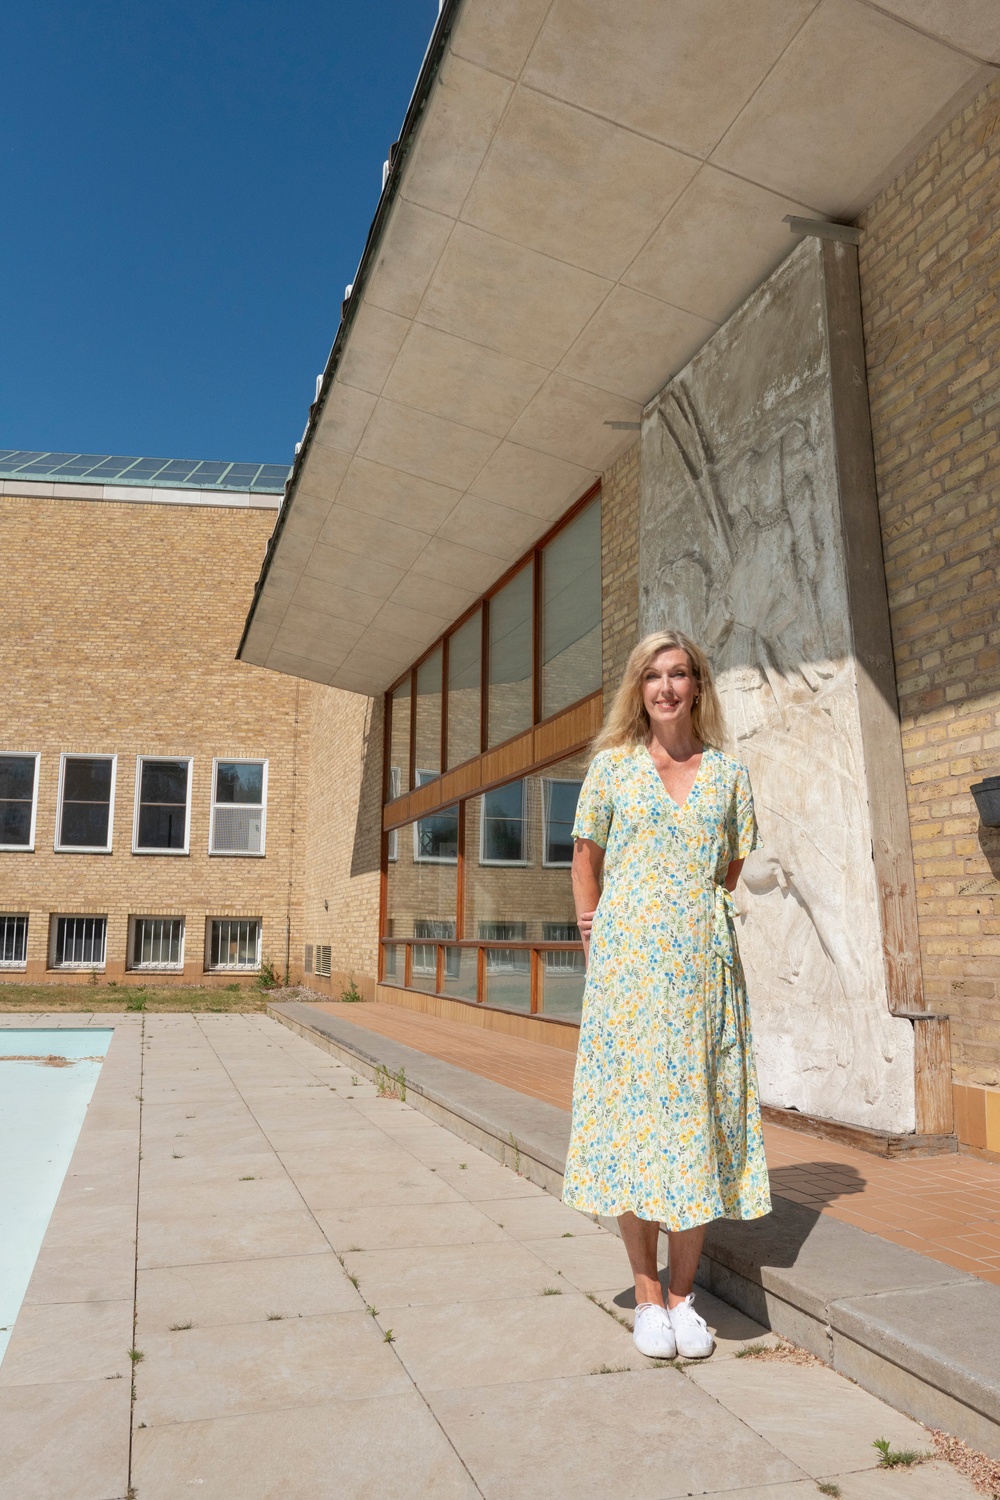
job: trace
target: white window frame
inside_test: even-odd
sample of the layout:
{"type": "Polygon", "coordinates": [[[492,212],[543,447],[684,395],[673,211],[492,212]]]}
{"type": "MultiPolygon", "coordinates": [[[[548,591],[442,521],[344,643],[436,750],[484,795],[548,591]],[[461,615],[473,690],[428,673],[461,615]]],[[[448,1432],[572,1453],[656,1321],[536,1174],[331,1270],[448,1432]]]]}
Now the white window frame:
{"type": "MultiPolygon", "coordinates": [[[[0,916],[0,924],[4,924],[9,921],[24,922],[24,958],[19,960],[5,960],[2,956],[2,950],[0,950],[0,970],[7,972],[20,972],[26,970],[27,958],[27,945],[30,922],[30,914],[25,912],[2,912],[0,916]]],[[[26,846],[13,846],[17,848],[23,848],[26,846]]]]}
{"type": "Polygon", "coordinates": [[[108,854],[113,853],[113,841],[117,762],[117,753],[111,754],[104,752],[61,752],[60,759],[54,847],[55,852],[83,854],[93,853],[108,854]],[[103,846],[62,845],[61,840],[61,830],[63,810],[65,769],[68,761],[83,760],[111,760],[111,777],[109,801],[107,843],[103,846]]]}
{"type": "Polygon", "coordinates": [[[187,856],[190,852],[190,830],[192,801],[193,757],[183,756],[146,754],[136,756],[132,854],[146,856],[187,856]],[[141,800],[142,767],[146,761],[184,764],[187,768],[187,777],[184,843],[182,848],[174,849],[140,846],[138,842],[141,800]]]}
{"type": "Polygon", "coordinates": [[[126,969],[131,972],[169,972],[174,973],[183,971],[186,936],[186,917],[176,915],[160,916],[145,914],[129,916],[128,943],[126,958],[126,969]],[[139,923],[148,921],[181,922],[180,955],[179,961],[175,963],[136,963],[134,959],[134,949],[136,930],[139,923]]]}
{"type": "Polygon", "coordinates": [[[570,869],[572,865],[572,858],[565,860],[548,860],[547,855],[549,841],[548,832],[550,817],[550,786],[557,784],[563,785],[568,784],[582,787],[582,778],[572,777],[542,777],[542,867],[552,869],[570,869]]]}
{"type": "Polygon", "coordinates": [[[6,757],[14,758],[33,759],[35,763],[29,839],[28,844],[10,844],[0,843],[0,851],[29,853],[35,851],[35,839],[40,770],[40,752],[21,751],[4,749],[0,754],[6,757]]]}
{"type": "Polygon", "coordinates": [[[522,868],[530,865],[528,812],[527,807],[527,794],[528,778],[522,778],[520,783],[521,787],[521,821],[523,832],[522,848],[524,852],[521,859],[513,860],[489,858],[485,855],[487,819],[485,808],[487,796],[493,791],[501,791],[512,783],[507,783],[503,786],[492,788],[487,792],[482,793],[480,799],[479,865],[490,867],[517,867],[522,868]]]}
{"type": "Polygon", "coordinates": [[[210,916],[206,917],[205,942],[205,971],[213,973],[254,973],[259,971],[261,965],[263,952],[263,920],[261,916],[224,916],[210,916]],[[212,964],[212,929],[215,922],[255,922],[258,928],[257,939],[256,961],[252,964],[212,964]]]}
{"type": "MultiPolygon", "coordinates": [[[[390,801],[401,795],[401,768],[397,766],[389,766],[389,797],[390,801]]],[[[387,862],[398,862],[398,828],[389,831],[387,839],[387,862]]]]}
{"type": "MultiPolygon", "coordinates": [[[[425,819],[418,818],[412,823],[413,837],[413,859],[415,864],[430,864],[457,865],[459,855],[449,856],[428,855],[420,853],[420,824],[448,810],[447,808],[440,808],[437,813],[431,813],[425,819]]],[[[418,769],[416,773],[416,785],[420,786],[439,778],[440,773],[435,771],[422,771],[418,769]]],[[[455,806],[457,815],[458,802],[456,798],[455,806]]]]}
{"type": "Polygon", "coordinates": [[[65,970],[79,972],[102,972],[106,969],[107,953],[107,930],[108,918],[106,913],[53,913],[50,920],[49,949],[49,970],[65,970]],[[101,961],[97,963],[93,962],[65,963],[60,964],[56,963],[58,927],[59,922],[68,920],[79,921],[104,921],[104,936],[101,961]]]}
{"type": "Polygon", "coordinates": [[[213,758],[212,770],[208,852],[211,857],[234,858],[265,858],[266,846],[269,762],[267,758],[235,755],[224,755],[213,758]],[[217,803],[217,772],[220,764],[260,765],[262,769],[261,836],[261,847],[259,851],[219,850],[214,849],[216,808],[235,806],[254,807],[258,804],[243,804],[217,803]]]}

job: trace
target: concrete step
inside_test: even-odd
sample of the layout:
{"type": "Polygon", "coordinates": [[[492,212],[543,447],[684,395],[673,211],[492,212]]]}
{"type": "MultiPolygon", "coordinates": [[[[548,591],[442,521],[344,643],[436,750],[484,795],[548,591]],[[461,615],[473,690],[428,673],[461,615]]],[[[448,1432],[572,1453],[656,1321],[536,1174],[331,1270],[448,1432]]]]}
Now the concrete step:
{"type": "MultiPolygon", "coordinates": [[[[811,1352],[899,1410],[929,1426],[950,1432],[980,1451],[1000,1460],[1000,1288],[778,1195],[771,1215],[752,1223],[718,1220],[709,1227],[698,1281],[712,1293],[811,1352]]],[[[371,1079],[380,1067],[404,1080],[407,1103],[559,1197],[569,1133],[568,1113],[304,1003],[270,1005],[269,1014],[371,1079]]],[[[614,1231],[614,1221],[600,1221],[614,1231]]]]}

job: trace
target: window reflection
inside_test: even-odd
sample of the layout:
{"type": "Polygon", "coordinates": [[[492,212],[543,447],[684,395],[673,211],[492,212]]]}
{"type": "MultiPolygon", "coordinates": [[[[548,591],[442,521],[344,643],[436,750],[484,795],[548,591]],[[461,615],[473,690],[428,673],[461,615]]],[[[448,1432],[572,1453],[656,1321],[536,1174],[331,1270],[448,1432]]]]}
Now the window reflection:
{"type": "Polygon", "coordinates": [[[587,507],[549,543],[541,555],[541,715],[546,718],[599,689],[602,681],[601,630],[601,507],[598,499],[587,507]]]}
{"type": "Polygon", "coordinates": [[[438,646],[416,670],[415,731],[417,786],[436,777],[441,771],[442,697],[442,648],[438,646]]]}
{"type": "Polygon", "coordinates": [[[408,678],[392,693],[390,703],[390,760],[387,790],[387,796],[389,800],[409,790],[410,760],[410,725],[411,705],[410,678],[408,678]]]}
{"type": "Polygon", "coordinates": [[[489,604],[489,666],[488,745],[492,747],[529,728],[532,722],[532,616],[533,566],[529,563],[502,589],[491,598],[489,604]]]}
{"type": "Polygon", "coordinates": [[[447,767],[453,767],[479,754],[481,749],[481,701],[482,613],[478,611],[448,638],[447,767]]]}

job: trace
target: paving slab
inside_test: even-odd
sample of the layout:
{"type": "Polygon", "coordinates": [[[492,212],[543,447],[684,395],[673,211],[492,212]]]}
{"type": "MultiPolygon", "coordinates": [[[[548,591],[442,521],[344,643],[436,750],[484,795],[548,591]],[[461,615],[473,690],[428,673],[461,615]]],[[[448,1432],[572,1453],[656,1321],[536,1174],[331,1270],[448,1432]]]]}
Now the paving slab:
{"type": "Polygon", "coordinates": [[[0,1500],[118,1500],[126,1495],[128,1484],[130,1385],[128,1378],[119,1381],[107,1380],[67,1381],[6,1387],[0,1400],[0,1500]]]}
{"type": "Polygon", "coordinates": [[[359,1296],[332,1250],[307,1255],[165,1267],[138,1271],[136,1337],[139,1342],[153,1334],[164,1334],[187,1322],[199,1330],[227,1324],[265,1322],[272,1313],[286,1318],[358,1311],[359,1296]]]}

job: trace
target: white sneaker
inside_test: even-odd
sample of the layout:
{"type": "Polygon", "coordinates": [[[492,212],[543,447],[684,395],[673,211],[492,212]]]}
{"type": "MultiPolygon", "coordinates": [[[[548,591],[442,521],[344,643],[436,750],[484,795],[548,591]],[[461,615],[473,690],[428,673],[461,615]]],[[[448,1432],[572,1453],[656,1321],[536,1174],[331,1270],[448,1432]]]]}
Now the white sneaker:
{"type": "Polygon", "coordinates": [[[693,1308],[694,1294],[692,1293],[667,1313],[675,1337],[678,1354],[685,1359],[699,1359],[708,1357],[714,1350],[714,1341],[705,1321],[693,1308]]]}
{"type": "Polygon", "coordinates": [[[671,1359],[676,1356],[677,1348],[671,1320],[664,1307],[655,1304],[643,1303],[636,1308],[633,1336],[635,1345],[639,1352],[650,1358],[671,1359]]]}

